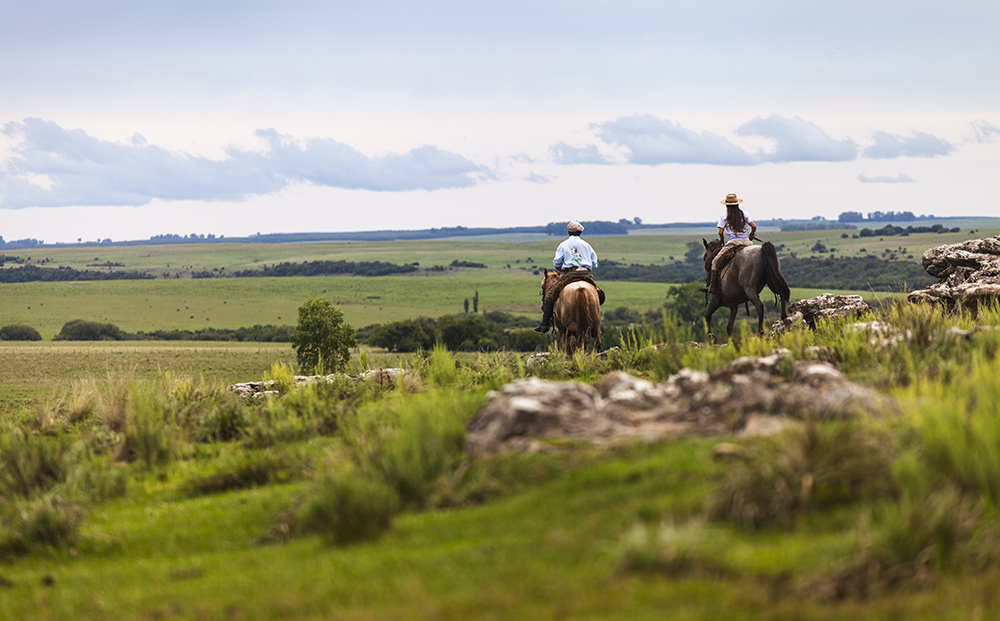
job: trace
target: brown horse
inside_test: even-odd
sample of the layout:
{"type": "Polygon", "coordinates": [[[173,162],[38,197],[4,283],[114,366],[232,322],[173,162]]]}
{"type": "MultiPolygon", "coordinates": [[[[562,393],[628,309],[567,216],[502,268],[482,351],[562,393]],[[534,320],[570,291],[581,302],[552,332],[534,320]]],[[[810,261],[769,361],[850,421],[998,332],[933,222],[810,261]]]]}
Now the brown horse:
{"type": "MultiPolygon", "coordinates": [[[[584,281],[575,281],[565,286],[559,294],[554,306],[553,321],[567,354],[571,354],[582,345],[585,351],[592,337],[595,341],[594,351],[601,352],[602,342],[600,303],[597,288],[591,283],[584,281]]],[[[549,272],[546,268],[542,283],[542,297],[559,278],[559,272],[549,272]]]]}
{"type": "MultiPolygon", "coordinates": [[[[726,333],[732,337],[739,306],[748,302],[754,305],[758,318],[758,332],[763,333],[764,306],[758,295],[765,285],[780,299],[782,320],[787,318],[786,305],[790,296],[790,290],[780,271],[780,266],[774,244],[767,242],[760,246],[748,246],[738,251],[720,276],[717,290],[710,300],[705,319],[709,336],[711,338],[711,316],[719,307],[728,307],[731,311],[726,333]]],[[[706,271],[710,273],[712,260],[723,243],[717,239],[709,243],[703,239],[705,250],[704,258],[706,271]]]]}

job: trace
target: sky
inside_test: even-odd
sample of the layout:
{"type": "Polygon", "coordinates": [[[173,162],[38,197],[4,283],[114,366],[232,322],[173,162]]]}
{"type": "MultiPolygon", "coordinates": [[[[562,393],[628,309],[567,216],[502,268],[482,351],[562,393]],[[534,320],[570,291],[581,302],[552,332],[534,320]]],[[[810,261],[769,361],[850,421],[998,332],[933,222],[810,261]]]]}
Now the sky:
{"type": "Polygon", "coordinates": [[[715,221],[726,193],[737,193],[753,219],[836,218],[843,211],[903,211],[940,216],[1000,216],[1000,6],[998,0],[812,0],[719,1],[715,0],[456,0],[450,1],[0,0],[0,237],[58,242],[147,239],[159,234],[244,236],[259,233],[528,226],[571,220],[641,219],[647,223],[715,221]]]}

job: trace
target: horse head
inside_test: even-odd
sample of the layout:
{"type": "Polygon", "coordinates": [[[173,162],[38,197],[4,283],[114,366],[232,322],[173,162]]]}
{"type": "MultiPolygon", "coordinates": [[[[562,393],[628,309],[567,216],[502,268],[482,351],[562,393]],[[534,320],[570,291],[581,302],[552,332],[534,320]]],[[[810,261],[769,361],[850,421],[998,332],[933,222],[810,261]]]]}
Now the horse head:
{"type": "Polygon", "coordinates": [[[705,247],[705,252],[703,257],[705,269],[707,273],[711,273],[711,267],[712,261],[723,245],[721,240],[716,239],[711,242],[707,242],[703,237],[703,243],[705,247]]]}
{"type": "Polygon", "coordinates": [[[559,279],[559,271],[553,271],[551,272],[545,268],[543,268],[543,274],[541,295],[544,297],[549,288],[559,279]]]}

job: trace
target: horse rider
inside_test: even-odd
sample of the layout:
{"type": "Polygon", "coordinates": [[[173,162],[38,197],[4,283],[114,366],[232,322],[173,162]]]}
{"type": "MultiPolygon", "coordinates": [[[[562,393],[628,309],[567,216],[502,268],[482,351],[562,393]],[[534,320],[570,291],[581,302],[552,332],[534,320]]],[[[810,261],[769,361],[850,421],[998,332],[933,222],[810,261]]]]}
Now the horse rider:
{"type": "Polygon", "coordinates": [[[720,217],[717,224],[719,237],[724,243],[713,259],[708,287],[700,290],[712,294],[716,293],[719,285],[720,270],[727,255],[734,253],[742,246],[751,245],[756,236],[756,225],[751,217],[739,207],[743,201],[736,194],[730,193],[720,203],[726,206],[726,213],[720,217]]]}
{"type": "MultiPolygon", "coordinates": [[[[598,258],[591,245],[580,237],[584,229],[583,225],[576,221],[568,222],[567,228],[568,238],[557,247],[553,261],[555,268],[561,271],[560,279],[548,289],[543,300],[543,317],[541,323],[533,330],[544,333],[549,331],[552,322],[554,306],[559,294],[563,288],[571,282],[585,280],[591,283],[596,287],[591,272],[598,264],[598,258]]],[[[598,288],[599,297],[602,305],[604,301],[603,292],[598,288]]]]}

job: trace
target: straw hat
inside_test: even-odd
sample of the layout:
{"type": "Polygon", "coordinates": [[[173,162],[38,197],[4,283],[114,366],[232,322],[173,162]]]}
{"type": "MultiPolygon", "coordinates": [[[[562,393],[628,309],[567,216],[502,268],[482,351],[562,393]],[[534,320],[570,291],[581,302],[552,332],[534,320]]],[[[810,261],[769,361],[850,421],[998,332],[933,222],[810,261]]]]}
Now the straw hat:
{"type": "Polygon", "coordinates": [[[583,233],[584,229],[583,225],[576,221],[568,222],[567,229],[568,233],[583,233]]]}
{"type": "Polygon", "coordinates": [[[738,198],[736,194],[730,193],[726,197],[723,201],[720,201],[720,203],[728,206],[731,205],[737,205],[743,202],[743,200],[738,198]]]}

